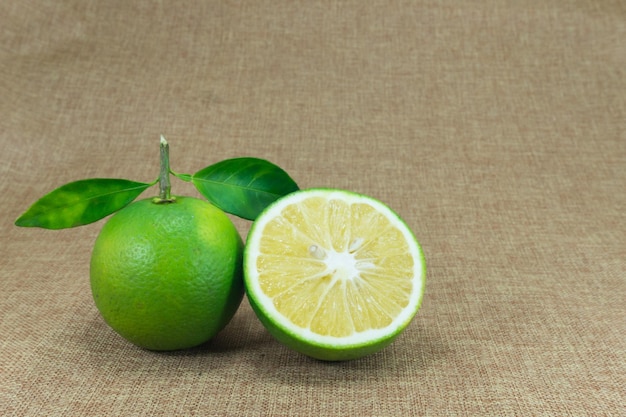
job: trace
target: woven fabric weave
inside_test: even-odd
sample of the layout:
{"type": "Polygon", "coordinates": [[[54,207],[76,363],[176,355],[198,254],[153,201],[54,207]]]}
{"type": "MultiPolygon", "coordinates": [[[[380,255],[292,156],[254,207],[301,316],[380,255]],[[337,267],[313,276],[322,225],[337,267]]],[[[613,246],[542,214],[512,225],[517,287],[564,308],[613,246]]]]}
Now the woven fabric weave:
{"type": "MultiPolygon", "coordinates": [[[[0,194],[3,200],[0,218],[0,411],[7,416],[333,416],[625,416],[626,405],[626,3],[617,0],[555,1],[281,1],[25,1],[0,3],[0,194]],[[207,345],[187,351],[156,353],[136,348],[114,333],[97,314],[89,289],[89,257],[94,240],[104,222],[62,231],[17,228],[12,222],[33,202],[59,185],[83,178],[110,177],[149,181],[157,177],[159,134],[170,141],[172,170],[191,173],[222,159],[238,156],[263,157],[283,167],[302,187],[346,188],[378,198],[400,213],[424,248],[428,267],[427,286],[422,310],[394,344],[377,354],[352,362],[328,363],[312,360],[286,349],[268,335],[245,300],[230,325],[207,345]]],[[[173,180],[174,194],[198,195],[189,184],[173,180]]],[[[251,224],[233,219],[244,238],[251,224]]]]}

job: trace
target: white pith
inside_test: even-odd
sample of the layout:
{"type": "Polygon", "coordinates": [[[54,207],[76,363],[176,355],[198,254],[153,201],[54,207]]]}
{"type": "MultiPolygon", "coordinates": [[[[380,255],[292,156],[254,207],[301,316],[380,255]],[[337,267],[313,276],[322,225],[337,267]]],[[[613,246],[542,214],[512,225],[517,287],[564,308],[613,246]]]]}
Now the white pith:
{"type": "MultiPolygon", "coordinates": [[[[423,289],[424,280],[423,273],[424,266],[421,250],[411,232],[398,216],[385,205],[368,197],[338,190],[308,190],[304,192],[296,193],[282,199],[269,208],[256,220],[247,242],[247,258],[246,262],[248,291],[252,294],[259,308],[263,309],[268,318],[285,331],[294,335],[298,338],[322,345],[343,346],[356,346],[382,339],[394,334],[411,320],[419,306],[423,289]],[[280,313],[274,306],[272,299],[265,294],[259,284],[259,276],[256,266],[259,255],[259,242],[266,225],[286,207],[312,197],[322,197],[327,200],[338,199],[350,204],[358,203],[370,205],[385,216],[404,237],[414,262],[413,269],[412,291],[408,303],[389,325],[383,328],[354,332],[351,336],[339,337],[321,335],[303,327],[297,326],[280,313]]],[[[356,259],[354,254],[363,243],[359,236],[353,236],[346,251],[338,252],[332,249],[316,243],[309,246],[310,256],[325,263],[325,273],[333,283],[339,281],[350,282],[358,286],[361,272],[375,267],[372,263],[356,259]]]]}

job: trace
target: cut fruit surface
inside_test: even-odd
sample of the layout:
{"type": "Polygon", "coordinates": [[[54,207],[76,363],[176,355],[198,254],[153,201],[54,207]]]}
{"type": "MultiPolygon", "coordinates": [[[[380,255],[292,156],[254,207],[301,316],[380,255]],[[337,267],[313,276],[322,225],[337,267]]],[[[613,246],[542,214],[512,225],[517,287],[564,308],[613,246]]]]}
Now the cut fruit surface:
{"type": "Polygon", "coordinates": [[[308,189],[289,194],[268,207],[257,219],[251,228],[246,246],[244,262],[246,288],[251,305],[267,329],[282,342],[307,355],[326,360],[352,359],[374,352],[389,344],[409,323],[420,306],[425,284],[425,264],[422,250],[407,225],[390,208],[373,198],[342,190],[324,189],[308,189]]]}

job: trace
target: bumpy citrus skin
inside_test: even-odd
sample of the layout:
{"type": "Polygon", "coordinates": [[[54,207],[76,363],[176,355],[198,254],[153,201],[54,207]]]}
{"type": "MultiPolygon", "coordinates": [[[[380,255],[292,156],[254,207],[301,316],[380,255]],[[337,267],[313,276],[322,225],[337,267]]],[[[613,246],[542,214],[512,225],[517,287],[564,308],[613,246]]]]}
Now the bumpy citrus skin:
{"type": "Polygon", "coordinates": [[[91,288],[95,303],[105,321],[117,332],[132,343],[150,350],[177,350],[199,345],[216,335],[233,317],[243,297],[242,264],[243,243],[236,229],[228,217],[220,210],[206,201],[188,197],[177,197],[173,203],[155,204],[151,198],[135,202],[115,214],[105,225],[98,236],[93,250],[90,267],[91,288]]]}

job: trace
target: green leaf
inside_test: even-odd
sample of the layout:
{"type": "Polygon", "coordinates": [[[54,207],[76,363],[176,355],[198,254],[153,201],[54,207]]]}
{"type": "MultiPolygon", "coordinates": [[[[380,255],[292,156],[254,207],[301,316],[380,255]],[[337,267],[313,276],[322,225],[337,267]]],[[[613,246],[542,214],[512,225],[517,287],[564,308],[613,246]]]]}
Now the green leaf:
{"type": "Polygon", "coordinates": [[[201,194],[218,207],[227,212],[249,220],[254,220],[262,210],[275,200],[298,189],[297,185],[283,169],[263,159],[245,157],[225,160],[204,168],[193,175],[192,182],[201,194]]]}
{"type": "Polygon", "coordinates": [[[76,181],[63,185],[41,198],[16,220],[15,225],[23,227],[39,227],[49,229],[60,229],[74,227],[91,223],[101,219],[114,212],[126,206],[147,188],[154,184],[144,183],[121,179],[96,178],[76,181]]]}

